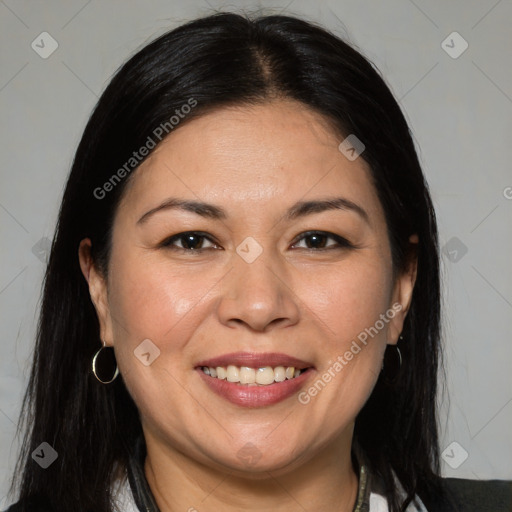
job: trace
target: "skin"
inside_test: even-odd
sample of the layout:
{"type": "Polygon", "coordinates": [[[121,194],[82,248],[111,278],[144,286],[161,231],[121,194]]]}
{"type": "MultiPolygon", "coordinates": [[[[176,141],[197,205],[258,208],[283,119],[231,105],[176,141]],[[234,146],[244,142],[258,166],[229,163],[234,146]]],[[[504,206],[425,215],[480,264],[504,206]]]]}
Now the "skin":
{"type": "MultiPolygon", "coordinates": [[[[370,394],[381,369],[385,344],[396,344],[409,307],[416,274],[416,261],[412,261],[407,270],[394,277],[384,214],[370,179],[370,170],[361,157],[351,162],[337,149],[342,139],[321,115],[292,100],[277,100],[260,105],[223,108],[185,123],[169,135],[131,176],[114,220],[113,239],[108,278],[103,277],[90,258],[90,239],[81,241],[79,259],[100,323],[102,341],[114,347],[119,369],[140,413],[148,453],[144,467],[148,481],[161,511],[317,510],[352,511],[356,498],[358,482],[350,457],[354,420],[370,394]],[[349,349],[353,340],[397,302],[403,307],[306,406],[298,402],[296,395],[269,407],[245,408],[233,404],[209,390],[194,367],[200,360],[235,351],[283,352],[310,362],[316,368],[303,389],[307,389],[349,349]],[[368,221],[352,210],[328,210],[285,222],[283,215],[296,201],[328,198],[341,195],[367,211],[368,221]],[[171,196],[206,202],[225,208],[228,218],[218,221],[176,209],[161,210],[137,224],[138,219],[171,196]],[[313,239],[302,235],[312,229],[347,238],[356,248],[317,249],[313,239]],[[248,263],[235,252],[238,245],[250,235],[264,250],[254,262],[248,263]],[[142,364],[133,352],[144,339],[150,339],[161,352],[149,367],[142,364]],[[159,245],[171,236],[186,231],[204,231],[212,239],[175,240],[174,248],[189,248],[188,253],[159,245]],[[251,464],[236,455],[250,441],[261,458],[251,464]],[[201,253],[193,252],[195,247],[206,249],[201,253]]],[[[320,237],[320,246],[337,247],[336,239],[320,237]]]]}

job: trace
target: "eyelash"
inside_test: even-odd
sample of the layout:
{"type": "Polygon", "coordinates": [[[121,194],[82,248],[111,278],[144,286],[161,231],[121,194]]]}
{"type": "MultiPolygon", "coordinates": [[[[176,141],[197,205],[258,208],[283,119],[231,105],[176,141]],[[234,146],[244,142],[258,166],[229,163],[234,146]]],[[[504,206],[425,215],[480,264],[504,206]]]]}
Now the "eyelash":
{"type": "MultiPolygon", "coordinates": [[[[355,248],[354,245],[344,238],[329,232],[321,231],[308,231],[303,233],[301,237],[297,238],[293,245],[311,236],[322,236],[336,241],[336,245],[322,248],[305,248],[307,251],[320,252],[332,250],[351,249],[355,248]]],[[[196,249],[188,249],[171,245],[176,241],[191,235],[197,236],[200,238],[204,238],[217,245],[207,234],[199,231],[187,231],[172,236],[164,240],[160,245],[161,247],[180,252],[200,254],[207,250],[213,249],[213,247],[196,249]]]]}

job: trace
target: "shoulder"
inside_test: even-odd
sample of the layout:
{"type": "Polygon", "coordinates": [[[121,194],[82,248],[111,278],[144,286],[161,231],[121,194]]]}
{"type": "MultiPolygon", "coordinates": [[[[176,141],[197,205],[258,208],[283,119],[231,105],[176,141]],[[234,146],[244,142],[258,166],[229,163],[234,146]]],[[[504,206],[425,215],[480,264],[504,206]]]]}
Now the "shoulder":
{"type": "Polygon", "coordinates": [[[454,478],[446,478],[444,481],[447,488],[454,498],[468,507],[468,510],[508,510],[512,509],[512,481],[508,480],[470,480],[454,478]]]}
{"type": "Polygon", "coordinates": [[[512,510],[512,481],[508,480],[476,480],[453,478],[442,478],[441,483],[446,492],[446,498],[442,503],[435,497],[425,501],[427,504],[427,509],[437,512],[485,512],[493,510],[499,511],[512,510]]]}
{"type": "Polygon", "coordinates": [[[28,499],[21,500],[10,506],[5,512],[56,512],[54,508],[51,507],[46,499],[42,499],[37,497],[32,497],[28,499]]]}

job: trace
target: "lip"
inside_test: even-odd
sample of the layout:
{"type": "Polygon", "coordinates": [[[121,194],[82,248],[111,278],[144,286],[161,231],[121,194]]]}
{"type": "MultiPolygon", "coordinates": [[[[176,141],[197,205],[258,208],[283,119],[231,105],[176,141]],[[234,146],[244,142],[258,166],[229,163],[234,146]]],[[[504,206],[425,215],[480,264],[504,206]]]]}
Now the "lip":
{"type": "MultiPolygon", "coordinates": [[[[264,386],[250,386],[233,383],[206,375],[199,366],[196,370],[207,386],[218,395],[236,405],[249,408],[254,408],[268,406],[282,401],[298,392],[315,372],[314,368],[309,368],[297,377],[280,382],[264,386]]],[[[223,366],[221,363],[216,366],[223,366]]],[[[203,366],[209,366],[205,364],[203,366]]]]}
{"type": "Polygon", "coordinates": [[[208,366],[214,368],[218,366],[226,367],[229,365],[257,368],[269,366],[273,367],[280,366],[292,366],[299,369],[314,367],[312,363],[299,359],[283,353],[274,352],[260,353],[241,351],[223,355],[206,360],[201,361],[196,364],[196,367],[208,366]]]}

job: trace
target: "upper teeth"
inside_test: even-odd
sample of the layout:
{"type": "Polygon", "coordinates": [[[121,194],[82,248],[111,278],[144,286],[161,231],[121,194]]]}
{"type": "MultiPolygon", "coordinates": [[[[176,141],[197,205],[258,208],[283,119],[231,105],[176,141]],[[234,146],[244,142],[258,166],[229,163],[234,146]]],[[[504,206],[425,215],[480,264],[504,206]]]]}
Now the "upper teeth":
{"type": "Polygon", "coordinates": [[[301,370],[297,368],[291,367],[278,366],[274,368],[268,366],[255,369],[248,367],[239,367],[232,365],[225,367],[218,366],[217,368],[202,366],[203,372],[212,377],[220,379],[225,379],[230,382],[243,384],[268,385],[277,382],[281,382],[287,379],[291,379],[300,375],[301,370]]]}

